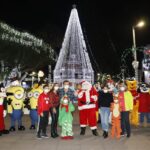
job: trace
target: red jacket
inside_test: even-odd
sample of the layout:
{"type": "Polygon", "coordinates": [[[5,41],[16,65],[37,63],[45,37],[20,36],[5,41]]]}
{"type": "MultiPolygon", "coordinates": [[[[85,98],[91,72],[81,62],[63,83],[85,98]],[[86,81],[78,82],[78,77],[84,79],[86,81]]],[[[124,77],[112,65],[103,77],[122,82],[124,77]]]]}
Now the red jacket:
{"type": "Polygon", "coordinates": [[[38,99],[38,114],[39,116],[42,112],[46,111],[49,111],[50,107],[50,100],[48,94],[45,94],[44,92],[42,93],[41,93],[38,99]]]}
{"type": "Polygon", "coordinates": [[[50,107],[58,107],[60,103],[59,100],[59,95],[57,93],[51,92],[47,95],[49,95],[50,101],[50,107]]]}
{"type": "Polygon", "coordinates": [[[139,112],[141,112],[142,114],[142,112],[146,113],[150,112],[150,94],[148,93],[140,93],[139,100],[139,112]]]}

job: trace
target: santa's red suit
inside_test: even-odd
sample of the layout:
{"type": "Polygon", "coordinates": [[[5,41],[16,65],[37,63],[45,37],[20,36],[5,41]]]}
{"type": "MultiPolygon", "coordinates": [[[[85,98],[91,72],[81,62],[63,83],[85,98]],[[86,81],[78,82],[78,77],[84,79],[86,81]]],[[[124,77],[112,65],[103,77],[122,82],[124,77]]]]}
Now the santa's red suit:
{"type": "Polygon", "coordinates": [[[88,124],[92,130],[97,129],[96,111],[96,104],[98,95],[96,91],[92,86],[90,90],[83,90],[83,89],[78,92],[78,105],[79,113],[80,123],[80,127],[86,127],[88,124]]]}

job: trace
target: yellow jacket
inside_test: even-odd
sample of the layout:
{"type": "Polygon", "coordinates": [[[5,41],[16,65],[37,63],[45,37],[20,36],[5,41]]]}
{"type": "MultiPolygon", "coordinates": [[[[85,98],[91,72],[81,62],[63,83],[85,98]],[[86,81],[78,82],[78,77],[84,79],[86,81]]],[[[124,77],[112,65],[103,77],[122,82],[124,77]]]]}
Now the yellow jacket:
{"type": "Polygon", "coordinates": [[[133,108],[133,97],[130,91],[127,91],[125,92],[124,93],[125,106],[125,110],[128,111],[132,110],[133,108]]]}

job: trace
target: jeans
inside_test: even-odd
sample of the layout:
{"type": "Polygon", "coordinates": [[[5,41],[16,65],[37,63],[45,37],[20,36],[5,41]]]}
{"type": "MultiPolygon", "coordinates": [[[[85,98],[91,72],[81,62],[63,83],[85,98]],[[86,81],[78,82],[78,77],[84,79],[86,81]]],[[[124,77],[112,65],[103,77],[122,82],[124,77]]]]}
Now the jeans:
{"type": "Polygon", "coordinates": [[[18,121],[18,127],[22,126],[22,113],[23,115],[22,110],[13,110],[12,114],[11,115],[11,127],[15,127],[15,122],[18,121]]]}
{"type": "Polygon", "coordinates": [[[35,109],[31,109],[30,111],[31,125],[36,125],[34,124],[38,123],[38,117],[37,110],[35,109]]]}
{"type": "Polygon", "coordinates": [[[103,131],[104,131],[108,132],[109,126],[109,122],[110,108],[108,107],[101,107],[100,109],[101,123],[103,131]]]}
{"type": "Polygon", "coordinates": [[[125,111],[121,112],[121,125],[122,133],[123,135],[126,131],[127,135],[130,135],[131,131],[129,117],[129,111],[125,111]]]}
{"type": "Polygon", "coordinates": [[[150,123],[150,113],[140,113],[140,123],[144,123],[144,117],[146,117],[147,121],[147,123],[150,123]]]}
{"type": "Polygon", "coordinates": [[[38,130],[38,135],[40,135],[42,131],[43,136],[44,135],[46,134],[46,130],[48,123],[49,111],[44,111],[43,114],[43,116],[39,116],[38,125],[37,132],[38,130]]]}
{"type": "Polygon", "coordinates": [[[59,107],[56,107],[56,113],[53,112],[53,108],[50,108],[50,113],[52,118],[51,127],[51,133],[57,133],[57,127],[58,119],[59,111],[59,107]]]}

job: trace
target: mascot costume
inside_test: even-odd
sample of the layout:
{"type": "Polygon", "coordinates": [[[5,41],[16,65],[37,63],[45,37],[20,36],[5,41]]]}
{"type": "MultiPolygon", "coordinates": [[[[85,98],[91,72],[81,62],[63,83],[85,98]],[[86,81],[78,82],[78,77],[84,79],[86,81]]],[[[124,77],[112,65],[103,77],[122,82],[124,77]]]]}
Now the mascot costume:
{"type": "Polygon", "coordinates": [[[85,81],[84,81],[80,84],[82,84],[82,88],[83,89],[79,90],[78,95],[78,104],[79,114],[80,124],[81,130],[80,135],[85,135],[86,126],[88,126],[89,125],[92,131],[93,135],[98,136],[97,128],[96,111],[96,105],[98,98],[98,94],[94,87],[92,87],[92,86],[89,82],[85,81]]]}
{"type": "Polygon", "coordinates": [[[29,93],[28,94],[28,99],[27,97],[25,104],[26,104],[25,108],[26,106],[30,111],[31,126],[30,127],[31,130],[36,128],[35,126],[37,122],[38,124],[38,118],[37,107],[38,99],[39,95],[43,92],[43,88],[42,88],[37,84],[39,83],[35,83],[33,86],[33,87],[29,93]]]}
{"type": "Polygon", "coordinates": [[[62,129],[61,136],[62,139],[73,139],[72,125],[73,121],[72,113],[75,109],[74,106],[67,96],[65,96],[61,99],[60,103],[59,114],[58,122],[62,129]]]}
{"type": "Polygon", "coordinates": [[[1,86],[0,84],[0,136],[3,134],[8,134],[9,132],[9,131],[5,129],[4,118],[5,116],[6,118],[7,110],[7,103],[5,89],[2,84],[1,86]]]}
{"type": "Polygon", "coordinates": [[[6,93],[7,97],[8,109],[8,113],[10,113],[11,119],[11,126],[9,130],[11,131],[15,131],[16,130],[15,128],[15,124],[17,120],[18,122],[18,130],[25,130],[25,128],[22,124],[22,119],[24,104],[24,90],[21,86],[17,85],[14,86],[13,84],[12,86],[8,87],[6,93]]]}
{"type": "Polygon", "coordinates": [[[140,125],[143,125],[145,116],[147,120],[147,125],[150,125],[150,97],[149,88],[146,84],[142,84],[141,86],[140,84],[139,93],[139,106],[140,120],[140,125]]]}
{"type": "Polygon", "coordinates": [[[137,127],[139,124],[139,115],[138,111],[139,107],[139,103],[138,98],[139,100],[139,95],[137,91],[137,81],[134,79],[130,79],[132,80],[128,80],[126,81],[127,85],[127,88],[131,93],[133,97],[134,100],[133,109],[130,115],[130,120],[131,124],[137,127]]]}
{"type": "Polygon", "coordinates": [[[111,132],[111,136],[113,139],[116,134],[116,138],[118,138],[119,140],[121,133],[121,115],[120,111],[121,113],[121,109],[118,99],[118,95],[116,95],[118,94],[114,95],[114,101],[111,105],[111,108],[110,109],[112,113],[112,122],[111,120],[112,124],[111,132]]]}

